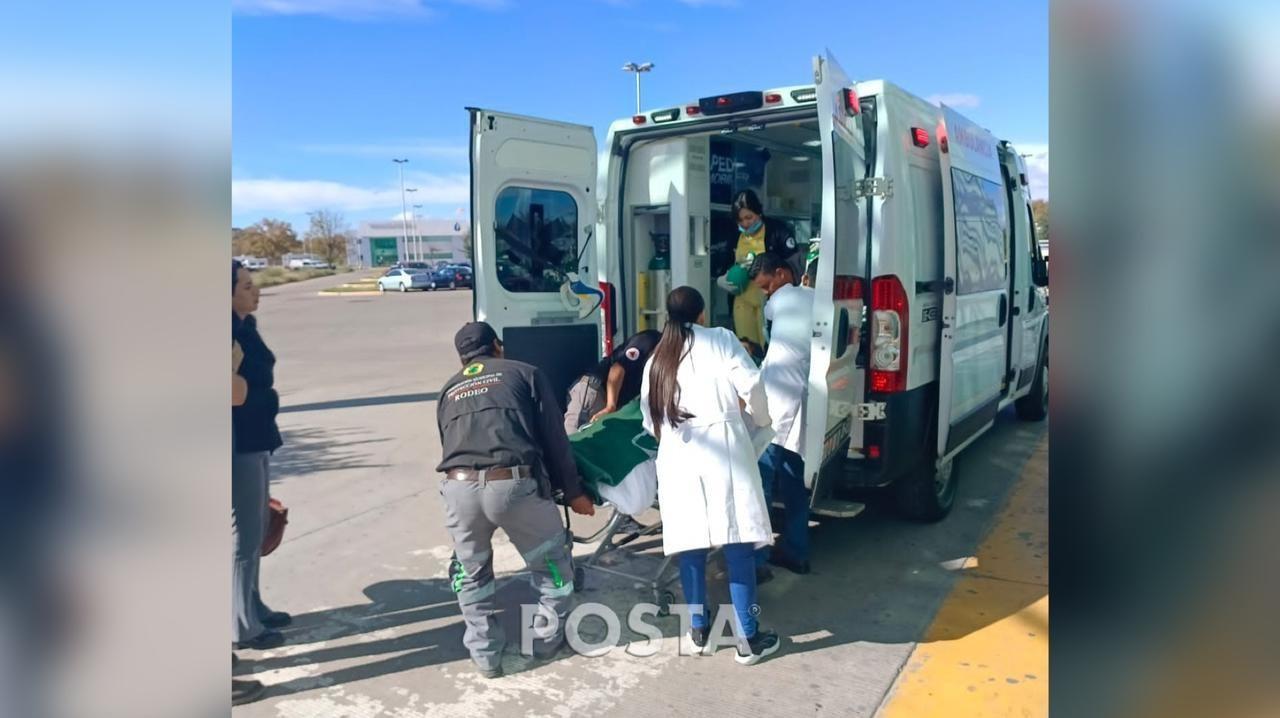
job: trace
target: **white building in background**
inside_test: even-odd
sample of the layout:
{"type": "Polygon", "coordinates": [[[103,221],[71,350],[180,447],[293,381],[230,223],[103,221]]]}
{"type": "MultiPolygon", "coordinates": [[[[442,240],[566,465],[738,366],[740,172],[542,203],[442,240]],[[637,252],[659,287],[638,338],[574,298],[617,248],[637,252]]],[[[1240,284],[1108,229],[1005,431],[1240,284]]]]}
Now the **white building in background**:
{"type": "Polygon", "coordinates": [[[404,225],[400,220],[388,221],[362,222],[355,237],[348,241],[348,261],[350,265],[367,267],[388,266],[397,262],[419,261],[432,263],[440,261],[456,261],[468,259],[464,246],[464,233],[468,220],[420,219],[415,226],[410,221],[407,242],[404,233],[404,225]]]}

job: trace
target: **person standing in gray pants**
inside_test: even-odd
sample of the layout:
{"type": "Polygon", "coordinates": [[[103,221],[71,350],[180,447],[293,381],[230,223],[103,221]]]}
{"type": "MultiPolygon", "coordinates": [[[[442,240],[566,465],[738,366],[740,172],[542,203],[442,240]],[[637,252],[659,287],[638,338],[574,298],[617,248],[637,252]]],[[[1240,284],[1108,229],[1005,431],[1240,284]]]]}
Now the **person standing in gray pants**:
{"type": "Polygon", "coordinates": [[[491,679],[501,676],[505,637],[497,619],[492,540],[496,528],[503,529],[528,566],[541,598],[531,626],[521,628],[533,631],[533,656],[546,659],[558,651],[564,641],[563,625],[573,605],[573,569],[563,523],[550,492],[560,488],[574,513],[593,516],[595,507],[583,491],[563,424],[563,413],[547,377],[534,366],[504,358],[502,344],[492,327],[480,321],[466,324],[454,338],[464,368],[442,388],[437,410],[443,457],[437,469],[445,474],[440,491],[454,548],[449,577],[466,625],[464,643],[481,674],[491,679]]]}
{"type": "Polygon", "coordinates": [[[242,354],[237,371],[247,386],[243,402],[232,408],[233,438],[232,490],[233,574],[232,599],[232,622],[233,642],[238,648],[266,649],[284,644],[284,636],[277,629],[289,624],[292,618],[287,613],[271,611],[262,601],[259,588],[260,551],[268,520],[269,483],[269,457],[283,442],[276,423],[279,406],[278,396],[273,387],[275,358],[257,331],[256,318],[251,314],[258,308],[259,292],[248,269],[232,260],[232,335],[242,354]]]}

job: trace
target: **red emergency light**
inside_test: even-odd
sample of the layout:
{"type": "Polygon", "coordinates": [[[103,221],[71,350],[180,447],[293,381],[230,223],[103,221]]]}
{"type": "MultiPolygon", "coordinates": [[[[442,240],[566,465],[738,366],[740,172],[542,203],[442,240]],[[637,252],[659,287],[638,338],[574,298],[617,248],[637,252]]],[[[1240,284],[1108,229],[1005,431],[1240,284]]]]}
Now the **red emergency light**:
{"type": "Polygon", "coordinates": [[[641,125],[646,123],[646,117],[643,115],[634,115],[632,118],[633,123],[637,125],[641,125]]]}
{"type": "Polygon", "coordinates": [[[701,109],[696,105],[689,105],[685,107],[685,111],[686,115],[690,116],[701,115],[701,109]]]}
{"type": "Polygon", "coordinates": [[[913,144],[917,147],[923,148],[928,146],[929,142],[929,134],[924,128],[914,127],[911,130],[913,144]]]}
{"type": "Polygon", "coordinates": [[[768,104],[772,104],[777,103],[782,101],[782,96],[777,93],[770,93],[765,95],[764,101],[768,104]]]}
{"type": "Polygon", "coordinates": [[[843,91],[845,106],[850,114],[860,114],[860,102],[856,90],[852,88],[845,88],[843,91]]]}

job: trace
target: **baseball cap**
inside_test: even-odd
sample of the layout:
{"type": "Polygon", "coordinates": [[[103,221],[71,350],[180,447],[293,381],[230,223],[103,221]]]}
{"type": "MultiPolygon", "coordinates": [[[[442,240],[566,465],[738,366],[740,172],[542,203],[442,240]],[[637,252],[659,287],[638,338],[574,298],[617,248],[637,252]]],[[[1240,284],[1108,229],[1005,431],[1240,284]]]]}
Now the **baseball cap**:
{"type": "Polygon", "coordinates": [[[491,352],[493,343],[499,339],[493,328],[485,322],[471,322],[464,325],[455,335],[455,347],[462,361],[468,361],[476,356],[491,352]]]}

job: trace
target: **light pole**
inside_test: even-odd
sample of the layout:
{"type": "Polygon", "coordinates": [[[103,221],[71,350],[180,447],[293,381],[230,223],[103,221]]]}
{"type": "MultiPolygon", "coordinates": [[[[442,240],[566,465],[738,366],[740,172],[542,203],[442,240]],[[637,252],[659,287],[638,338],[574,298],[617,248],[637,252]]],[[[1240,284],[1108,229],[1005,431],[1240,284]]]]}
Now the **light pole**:
{"type": "Polygon", "coordinates": [[[397,163],[399,170],[399,176],[402,200],[402,215],[403,237],[403,243],[407,255],[408,247],[408,236],[407,205],[405,193],[403,170],[403,165],[409,162],[408,158],[402,159],[393,159],[393,162],[397,163]]]}
{"type": "Polygon", "coordinates": [[[424,261],[423,254],[423,239],[418,224],[419,214],[418,210],[422,208],[423,204],[415,204],[411,206],[414,210],[413,215],[413,225],[419,258],[419,261],[424,261]]]}
{"type": "MultiPolygon", "coordinates": [[[[309,252],[309,242],[308,238],[310,233],[310,227],[309,227],[303,238],[304,248],[303,256],[308,259],[312,258],[309,252]]],[[[306,213],[309,219],[314,222],[315,217],[318,213],[318,211],[311,211],[306,213]]]]}
{"type": "MultiPolygon", "coordinates": [[[[411,215],[411,219],[412,235],[414,239],[414,253],[416,254],[420,253],[417,232],[416,216],[411,215]]],[[[407,188],[404,192],[411,193],[416,193],[418,188],[407,188]]],[[[421,261],[421,257],[417,257],[415,261],[421,261]]],[[[410,200],[410,206],[412,206],[412,200],[410,200]]]]}
{"type": "Polygon", "coordinates": [[[634,62],[629,62],[622,67],[623,70],[634,73],[635,77],[636,91],[636,106],[635,115],[641,114],[641,73],[648,72],[653,69],[655,63],[647,62],[638,64],[634,62]]]}

